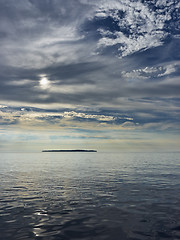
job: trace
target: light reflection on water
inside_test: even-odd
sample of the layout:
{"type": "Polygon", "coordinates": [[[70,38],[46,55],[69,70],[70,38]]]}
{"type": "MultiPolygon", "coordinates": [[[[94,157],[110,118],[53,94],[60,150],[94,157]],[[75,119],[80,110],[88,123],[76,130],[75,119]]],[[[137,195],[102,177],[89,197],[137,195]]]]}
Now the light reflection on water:
{"type": "Polygon", "coordinates": [[[103,239],[107,240],[128,239],[140,239],[144,240],[148,239],[180,239],[180,222],[179,218],[180,214],[180,180],[180,153],[155,153],[151,154],[139,153],[124,153],[120,154],[106,153],[45,153],[11,154],[1,154],[0,167],[0,179],[1,183],[0,188],[1,193],[0,198],[0,229],[1,235],[0,239],[74,239],[103,239]]]}

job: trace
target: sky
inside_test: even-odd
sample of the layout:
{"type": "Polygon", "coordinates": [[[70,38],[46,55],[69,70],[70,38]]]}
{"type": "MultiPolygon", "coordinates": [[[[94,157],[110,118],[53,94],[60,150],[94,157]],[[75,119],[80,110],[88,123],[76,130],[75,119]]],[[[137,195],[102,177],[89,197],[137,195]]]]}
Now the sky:
{"type": "Polygon", "coordinates": [[[67,0],[0,0],[0,141],[0,152],[40,151],[44,149],[96,149],[100,151],[151,151],[178,151],[180,147],[180,26],[180,4],[178,0],[67,0]]]}

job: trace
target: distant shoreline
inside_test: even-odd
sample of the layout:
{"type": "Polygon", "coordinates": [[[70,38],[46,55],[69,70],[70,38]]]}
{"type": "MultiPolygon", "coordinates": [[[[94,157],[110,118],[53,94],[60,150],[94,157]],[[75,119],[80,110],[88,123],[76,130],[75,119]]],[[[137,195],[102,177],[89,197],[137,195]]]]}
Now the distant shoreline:
{"type": "Polygon", "coordinates": [[[42,150],[42,152],[97,152],[97,150],[83,150],[79,149],[81,150],[42,150]]]}

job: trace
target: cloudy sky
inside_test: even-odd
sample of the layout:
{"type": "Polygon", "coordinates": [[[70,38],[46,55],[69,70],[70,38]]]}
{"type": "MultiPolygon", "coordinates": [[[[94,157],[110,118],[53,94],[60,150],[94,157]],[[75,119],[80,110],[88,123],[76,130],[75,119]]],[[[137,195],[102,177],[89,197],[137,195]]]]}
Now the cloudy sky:
{"type": "Polygon", "coordinates": [[[180,9],[180,4],[178,0],[49,0],[0,0],[0,125],[0,151],[40,151],[44,149],[74,149],[78,148],[95,149],[102,151],[176,151],[180,149],[180,43],[180,9]]]}

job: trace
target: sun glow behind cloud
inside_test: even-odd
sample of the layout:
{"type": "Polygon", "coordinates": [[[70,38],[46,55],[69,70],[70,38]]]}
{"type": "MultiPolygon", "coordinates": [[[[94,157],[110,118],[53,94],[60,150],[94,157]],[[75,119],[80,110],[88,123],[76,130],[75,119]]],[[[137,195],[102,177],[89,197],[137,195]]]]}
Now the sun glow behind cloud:
{"type": "Polygon", "coordinates": [[[50,87],[50,82],[46,76],[41,76],[41,78],[39,82],[40,86],[42,89],[46,89],[50,87]]]}

